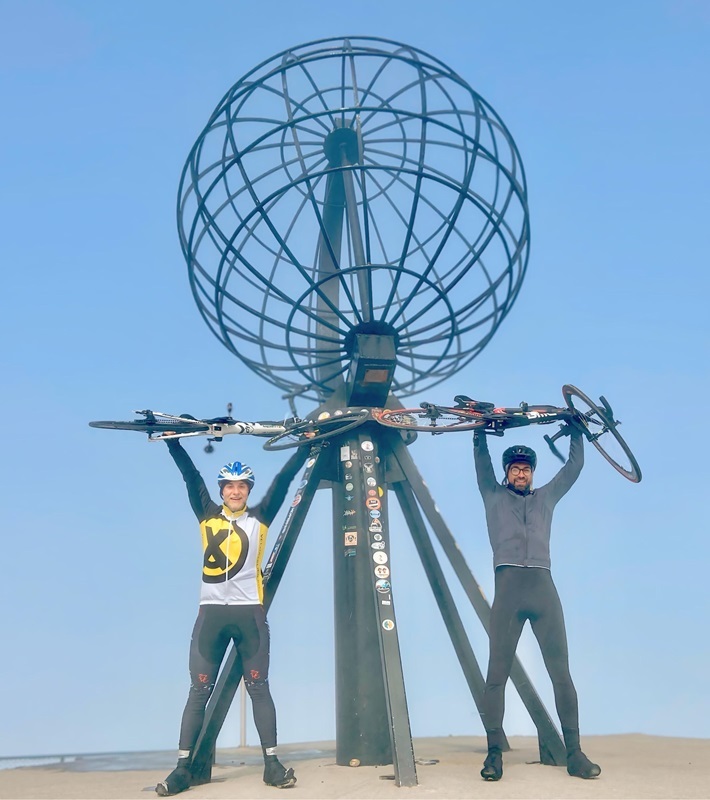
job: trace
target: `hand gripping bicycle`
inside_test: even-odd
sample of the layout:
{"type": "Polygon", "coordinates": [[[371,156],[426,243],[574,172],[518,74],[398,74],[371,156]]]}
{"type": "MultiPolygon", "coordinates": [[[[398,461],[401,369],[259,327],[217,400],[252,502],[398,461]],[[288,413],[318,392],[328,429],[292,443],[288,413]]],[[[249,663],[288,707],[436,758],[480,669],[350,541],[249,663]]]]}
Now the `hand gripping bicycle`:
{"type": "Polygon", "coordinates": [[[619,421],[614,418],[613,409],[602,395],[599,406],[593,402],[580,390],[568,383],[561,388],[567,407],[523,403],[513,408],[497,407],[492,403],[474,400],[464,395],[455,396],[455,406],[443,406],[424,402],[419,408],[403,409],[373,409],[372,415],[380,424],[396,428],[437,434],[450,431],[483,430],[490,434],[502,436],[507,429],[537,424],[562,423],[560,431],[553,435],[544,437],[554,454],[564,462],[563,457],[555,445],[556,440],[571,433],[571,424],[580,427],[585,437],[619,473],[634,483],[641,481],[641,470],[632,452],[618,431],[619,421]]]}

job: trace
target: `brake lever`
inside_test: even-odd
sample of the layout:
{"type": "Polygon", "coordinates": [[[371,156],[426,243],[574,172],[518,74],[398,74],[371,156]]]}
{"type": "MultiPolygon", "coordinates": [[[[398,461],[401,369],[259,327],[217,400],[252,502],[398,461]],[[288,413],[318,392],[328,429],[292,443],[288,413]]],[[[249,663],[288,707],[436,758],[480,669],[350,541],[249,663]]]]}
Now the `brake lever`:
{"type": "Polygon", "coordinates": [[[565,463],[565,459],[554,443],[553,437],[548,436],[550,435],[545,435],[544,438],[553,454],[555,456],[563,463],[565,463]]]}
{"type": "Polygon", "coordinates": [[[554,443],[560,438],[568,436],[571,434],[571,427],[567,424],[562,424],[559,431],[552,436],[546,435],[543,437],[555,457],[556,456],[563,464],[566,460],[554,443]]]}

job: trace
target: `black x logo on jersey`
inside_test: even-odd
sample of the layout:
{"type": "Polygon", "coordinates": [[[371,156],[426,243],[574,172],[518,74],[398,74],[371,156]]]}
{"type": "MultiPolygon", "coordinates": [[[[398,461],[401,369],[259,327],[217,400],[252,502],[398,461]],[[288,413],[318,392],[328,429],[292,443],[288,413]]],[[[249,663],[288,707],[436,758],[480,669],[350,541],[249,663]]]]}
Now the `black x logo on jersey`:
{"type": "Polygon", "coordinates": [[[216,530],[205,524],[205,529],[207,541],[204,552],[203,571],[203,581],[209,583],[217,583],[224,582],[230,579],[240,571],[246,560],[249,548],[249,541],[246,532],[233,521],[231,527],[221,527],[216,530]],[[227,558],[227,554],[221,546],[233,531],[239,538],[239,547],[234,542],[229,550],[230,557],[233,551],[237,557],[236,561],[227,558]]]}

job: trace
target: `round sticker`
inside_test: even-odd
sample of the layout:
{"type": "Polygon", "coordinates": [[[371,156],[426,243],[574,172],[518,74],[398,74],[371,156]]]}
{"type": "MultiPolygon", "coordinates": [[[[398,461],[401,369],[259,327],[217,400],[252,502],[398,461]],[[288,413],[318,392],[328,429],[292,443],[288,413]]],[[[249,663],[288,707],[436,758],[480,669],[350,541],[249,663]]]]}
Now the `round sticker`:
{"type": "Polygon", "coordinates": [[[315,463],[316,459],[314,458],[310,458],[306,463],[306,467],[308,468],[312,467],[315,463]]]}
{"type": "Polygon", "coordinates": [[[373,477],[368,477],[366,481],[367,485],[371,487],[375,487],[376,485],[376,479],[373,477]]]}
{"type": "Polygon", "coordinates": [[[330,412],[324,411],[318,415],[317,420],[322,420],[329,419],[331,415],[330,416],[330,412]]]}
{"type": "Polygon", "coordinates": [[[368,452],[373,450],[374,446],[372,442],[368,440],[366,440],[362,442],[361,447],[363,450],[368,452]]]}
{"type": "Polygon", "coordinates": [[[352,468],[352,461],[349,461],[349,460],[345,462],[345,467],[349,469],[352,468]]]}
{"type": "Polygon", "coordinates": [[[389,578],[390,571],[388,567],[384,565],[378,565],[374,567],[374,572],[377,577],[381,579],[389,578]]]}
{"type": "Polygon", "coordinates": [[[345,484],[345,488],[348,492],[349,491],[353,490],[354,486],[353,483],[349,482],[345,484]]]}
{"type": "Polygon", "coordinates": [[[380,533],[375,533],[373,537],[374,540],[379,542],[380,541],[381,541],[383,537],[382,536],[380,533]]]}
{"type": "Polygon", "coordinates": [[[374,497],[372,496],[377,496],[377,491],[374,489],[369,489],[367,492],[368,496],[374,497]]]}
{"type": "Polygon", "coordinates": [[[303,480],[299,483],[299,487],[297,488],[305,488],[307,485],[307,480],[303,480]]]}
{"type": "Polygon", "coordinates": [[[382,627],[386,630],[388,631],[393,630],[395,626],[394,621],[389,619],[385,619],[382,623],[382,627]]]}
{"type": "Polygon", "coordinates": [[[376,541],[371,544],[372,549],[377,550],[383,550],[385,547],[385,543],[382,541],[376,541]]]}
{"type": "Polygon", "coordinates": [[[381,516],[381,512],[378,510],[374,509],[369,512],[370,516],[374,518],[377,518],[381,516]]]}
{"type": "Polygon", "coordinates": [[[379,551],[373,554],[373,560],[378,564],[384,564],[387,562],[388,558],[386,553],[379,551]]]}
{"type": "Polygon", "coordinates": [[[372,509],[379,509],[381,506],[381,501],[375,497],[371,497],[366,500],[366,504],[367,508],[372,509]]]}
{"type": "Polygon", "coordinates": [[[294,507],[298,505],[301,502],[302,496],[301,494],[296,494],[292,503],[291,506],[294,507]]]}
{"type": "Polygon", "coordinates": [[[341,416],[343,413],[343,411],[339,409],[334,412],[334,416],[341,416]]]}
{"type": "Polygon", "coordinates": [[[380,579],[376,581],[375,587],[377,591],[381,593],[389,593],[391,588],[391,584],[388,580],[380,579]]]}

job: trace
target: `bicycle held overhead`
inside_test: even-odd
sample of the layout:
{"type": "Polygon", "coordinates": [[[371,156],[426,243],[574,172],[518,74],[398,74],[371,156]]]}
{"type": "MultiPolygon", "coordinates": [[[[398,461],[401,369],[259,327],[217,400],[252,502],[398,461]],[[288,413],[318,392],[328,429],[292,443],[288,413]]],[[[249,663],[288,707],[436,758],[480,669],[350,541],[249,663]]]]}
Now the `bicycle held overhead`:
{"type": "Polygon", "coordinates": [[[177,415],[148,410],[136,411],[143,417],[132,421],[100,421],[88,423],[93,427],[146,432],[150,441],[206,435],[212,441],[220,441],[227,435],[249,435],[267,438],[264,449],[277,450],[311,444],[337,436],[369,421],[394,429],[435,434],[482,429],[493,435],[502,436],[508,429],[537,424],[561,423],[560,430],[552,436],[543,436],[553,453],[564,461],[555,444],[558,439],[569,434],[571,425],[580,426],[585,437],[620,474],[633,482],[641,481],[641,470],[632,452],[618,431],[619,424],[608,401],[602,395],[598,404],[570,383],[562,387],[565,406],[521,404],[516,407],[499,407],[492,403],[474,400],[464,395],[457,395],[453,407],[424,402],[417,408],[345,408],[328,411],[321,410],[304,419],[293,417],[281,421],[240,421],[227,416],[199,420],[187,414],[177,415]]]}

